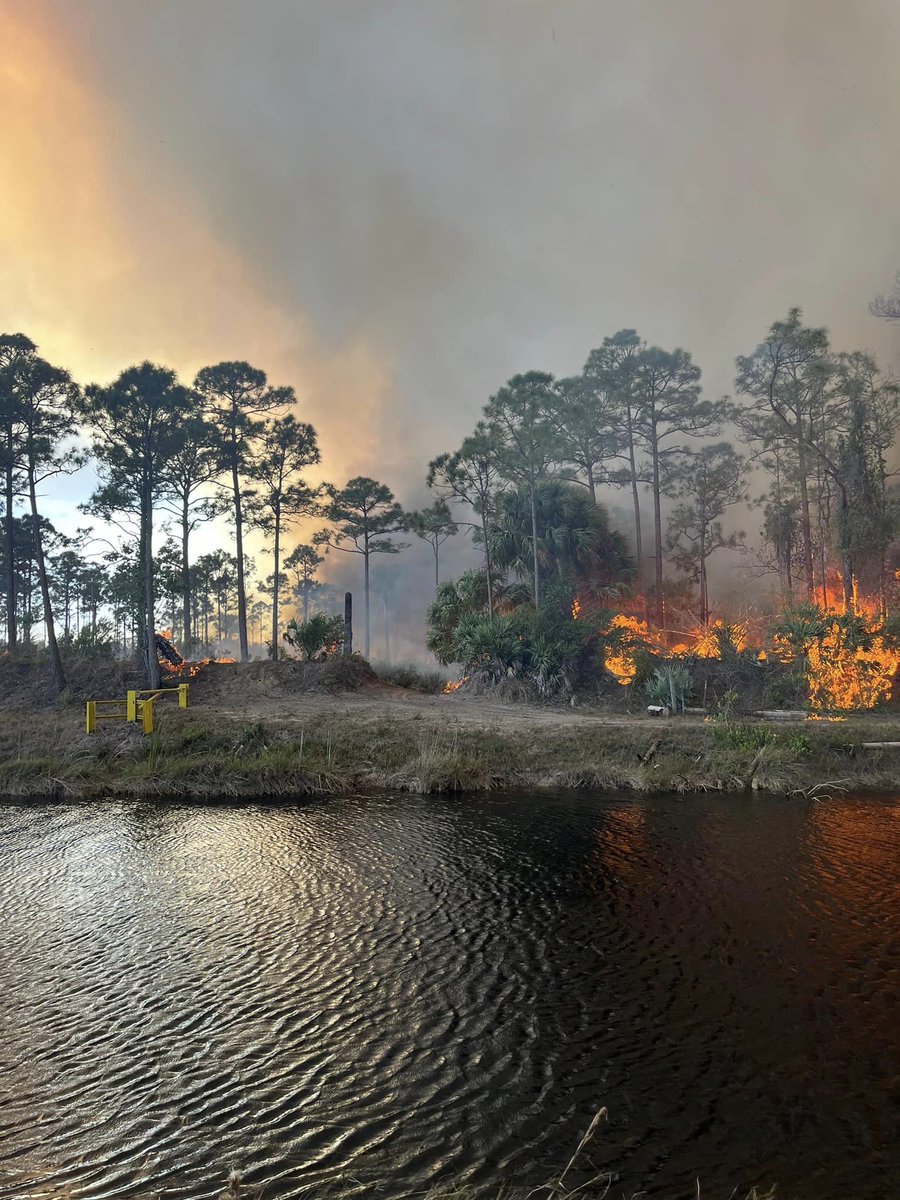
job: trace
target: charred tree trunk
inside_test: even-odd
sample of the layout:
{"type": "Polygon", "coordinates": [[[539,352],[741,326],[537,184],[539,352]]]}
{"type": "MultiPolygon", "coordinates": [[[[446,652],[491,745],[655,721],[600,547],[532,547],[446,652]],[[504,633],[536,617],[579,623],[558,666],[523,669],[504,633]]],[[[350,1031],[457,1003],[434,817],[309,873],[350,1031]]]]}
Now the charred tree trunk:
{"type": "Polygon", "coordinates": [[[700,623],[705,628],[709,622],[708,583],[706,559],[707,560],[706,540],[704,535],[701,531],[699,546],[699,572],[700,594],[700,623]]]}
{"type": "Polygon", "coordinates": [[[146,561],[145,541],[146,537],[146,525],[142,507],[139,516],[137,594],[134,599],[134,606],[131,616],[134,648],[142,657],[145,662],[145,649],[148,639],[148,632],[146,626],[146,594],[145,583],[146,561]]]}
{"type": "Polygon", "coordinates": [[[352,592],[345,592],[344,605],[344,632],[343,655],[345,657],[352,655],[353,649],[353,627],[352,604],[352,592]]]}
{"type": "Polygon", "coordinates": [[[853,558],[847,535],[850,516],[850,500],[846,489],[838,478],[836,482],[839,490],[840,516],[841,568],[843,599],[846,612],[851,612],[855,611],[853,558]]]}
{"type": "Polygon", "coordinates": [[[494,613],[493,580],[492,564],[489,541],[489,531],[487,518],[482,515],[482,527],[485,550],[485,565],[488,599],[488,610],[489,620],[492,620],[494,613]]]}
{"type": "Polygon", "coordinates": [[[811,529],[810,504],[808,490],[806,455],[802,427],[798,421],[796,432],[801,510],[801,526],[803,545],[803,557],[807,591],[809,600],[814,601],[815,586],[811,529]]]}

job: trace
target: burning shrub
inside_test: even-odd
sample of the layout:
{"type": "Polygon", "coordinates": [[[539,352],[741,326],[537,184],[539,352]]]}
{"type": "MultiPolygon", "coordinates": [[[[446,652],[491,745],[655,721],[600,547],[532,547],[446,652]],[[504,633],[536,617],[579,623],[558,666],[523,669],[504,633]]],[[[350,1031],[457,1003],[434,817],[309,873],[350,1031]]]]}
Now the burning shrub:
{"type": "Polygon", "coordinates": [[[900,649],[893,631],[880,617],[851,612],[830,612],[810,603],[783,614],[773,631],[777,650],[784,662],[797,661],[806,678],[809,704],[813,710],[870,709],[891,698],[894,679],[900,666],[900,649]]]}

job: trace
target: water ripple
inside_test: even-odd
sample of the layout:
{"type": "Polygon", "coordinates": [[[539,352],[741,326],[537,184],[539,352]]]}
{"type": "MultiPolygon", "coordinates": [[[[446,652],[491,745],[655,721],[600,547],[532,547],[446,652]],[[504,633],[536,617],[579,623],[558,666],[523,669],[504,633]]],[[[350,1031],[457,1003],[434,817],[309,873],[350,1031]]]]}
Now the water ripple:
{"type": "Polygon", "coordinates": [[[774,1180],[799,1200],[884,1200],[900,1175],[900,1022],[900,910],[896,877],[900,848],[900,805],[849,799],[801,806],[771,799],[626,801],[605,796],[542,796],[442,801],[389,798],[300,806],[14,806],[0,807],[0,1197],[10,1200],[214,1197],[234,1165],[271,1200],[298,1196],[312,1184],[379,1180],[387,1197],[416,1192],[436,1176],[453,1182],[542,1181],[564,1162],[597,1106],[607,1104],[611,1117],[591,1146],[593,1165],[619,1173],[618,1191],[688,1196],[699,1174],[707,1195],[774,1180]]]}

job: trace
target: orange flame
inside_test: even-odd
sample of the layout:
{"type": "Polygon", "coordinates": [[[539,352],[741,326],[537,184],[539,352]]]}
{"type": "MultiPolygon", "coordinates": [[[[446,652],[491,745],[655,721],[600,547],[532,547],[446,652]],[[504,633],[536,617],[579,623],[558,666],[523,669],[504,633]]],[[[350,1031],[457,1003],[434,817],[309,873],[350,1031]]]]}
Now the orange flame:
{"type": "Polygon", "coordinates": [[[455,681],[449,681],[443,686],[442,691],[445,694],[451,694],[455,692],[467,682],[469,677],[467,676],[455,681]]]}
{"type": "Polygon", "coordinates": [[[619,632],[619,644],[606,652],[605,667],[623,687],[632,683],[637,673],[636,654],[642,648],[663,659],[721,659],[723,646],[730,642],[737,653],[757,647],[756,659],[761,665],[771,661],[788,664],[800,658],[807,674],[809,706],[818,716],[836,710],[869,709],[891,698],[900,667],[900,650],[893,647],[885,637],[878,603],[860,598],[854,583],[852,608],[861,621],[855,628],[841,620],[847,611],[839,578],[828,582],[825,631],[810,635],[801,646],[779,635],[766,637],[747,620],[728,625],[721,620],[678,635],[680,639],[633,616],[620,613],[610,623],[608,632],[619,632]]]}
{"type": "Polygon", "coordinates": [[[187,660],[182,658],[172,638],[173,630],[169,628],[158,632],[158,636],[164,639],[181,660],[177,664],[165,658],[160,657],[160,666],[168,676],[192,678],[196,676],[203,667],[212,663],[229,664],[236,663],[236,659],[229,657],[207,657],[201,660],[187,660]]]}

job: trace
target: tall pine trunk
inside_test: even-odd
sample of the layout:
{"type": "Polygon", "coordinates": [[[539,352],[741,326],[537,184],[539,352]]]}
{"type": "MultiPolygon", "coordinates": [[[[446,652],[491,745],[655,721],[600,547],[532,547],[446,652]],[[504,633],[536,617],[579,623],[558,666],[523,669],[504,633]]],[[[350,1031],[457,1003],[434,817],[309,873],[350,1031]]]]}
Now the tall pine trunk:
{"type": "Polygon", "coordinates": [[[39,521],[34,474],[29,468],[28,483],[33,530],[34,548],[39,577],[39,582],[43,606],[51,673],[56,694],[61,693],[66,687],[66,680],[56,636],[49,585],[39,521]]]}
{"type": "Polygon", "coordinates": [[[851,549],[848,543],[848,528],[850,516],[850,501],[846,489],[840,480],[836,480],[839,490],[840,518],[840,548],[841,570],[845,610],[849,613],[855,611],[855,605],[853,581],[853,565],[851,549]]]}
{"type": "Polygon", "coordinates": [[[144,617],[146,625],[146,667],[149,688],[155,689],[160,687],[160,671],[156,645],[155,620],[155,596],[153,572],[152,533],[153,510],[151,484],[145,481],[141,516],[144,529],[143,543],[144,559],[144,617]]]}
{"type": "Polygon", "coordinates": [[[274,539],[274,565],[272,619],[272,658],[277,661],[279,655],[278,630],[279,600],[280,537],[280,512],[276,508],[275,516],[274,539]]]}
{"type": "Polygon", "coordinates": [[[635,533],[635,549],[639,582],[644,586],[644,573],[642,538],[642,530],[639,491],[636,470],[636,458],[631,407],[629,404],[626,408],[626,428],[628,443],[630,477],[633,505],[635,533]]]}
{"type": "Polygon", "coordinates": [[[242,505],[236,448],[232,458],[232,483],[234,496],[236,541],[238,627],[241,661],[249,661],[249,646],[247,628],[246,596],[242,531],[242,505]]]}
{"type": "Polygon", "coordinates": [[[535,484],[533,479],[530,485],[530,499],[532,534],[533,569],[534,577],[534,600],[535,610],[539,612],[541,603],[540,586],[540,578],[538,556],[538,529],[536,505],[535,484]]]}
{"type": "Polygon", "coordinates": [[[369,660],[370,650],[370,568],[369,540],[367,532],[364,536],[364,548],[363,552],[364,562],[364,596],[365,618],[365,658],[369,660]]]}
{"type": "Polygon", "coordinates": [[[814,601],[815,584],[811,529],[810,505],[809,501],[806,456],[802,427],[798,418],[796,430],[799,481],[801,504],[801,527],[803,543],[803,557],[807,591],[809,600],[814,601]]]}
{"type": "Polygon", "coordinates": [[[653,486],[654,528],[656,612],[657,623],[662,627],[663,621],[663,568],[662,545],[661,496],[660,465],[656,423],[654,420],[651,425],[650,447],[652,460],[653,486]]]}
{"type": "Polygon", "coordinates": [[[191,586],[189,560],[189,539],[190,533],[189,504],[187,492],[182,502],[182,553],[181,557],[182,593],[183,647],[185,657],[191,657],[193,650],[192,607],[191,586]]]}
{"type": "Polygon", "coordinates": [[[700,591],[700,622],[704,628],[708,625],[709,617],[708,584],[706,561],[707,557],[705,535],[701,532],[699,548],[700,569],[699,573],[700,591]]]}
{"type": "Polygon", "coordinates": [[[492,564],[489,543],[489,531],[487,518],[482,514],[482,529],[484,541],[485,567],[488,597],[488,610],[489,620],[492,621],[494,613],[493,580],[492,564]]]}
{"type": "Polygon", "coordinates": [[[13,451],[13,430],[11,424],[6,427],[6,447],[7,459],[5,471],[5,496],[4,535],[6,554],[6,609],[7,643],[9,651],[14,650],[17,642],[16,580],[15,563],[15,529],[13,508],[14,492],[13,451]]]}

